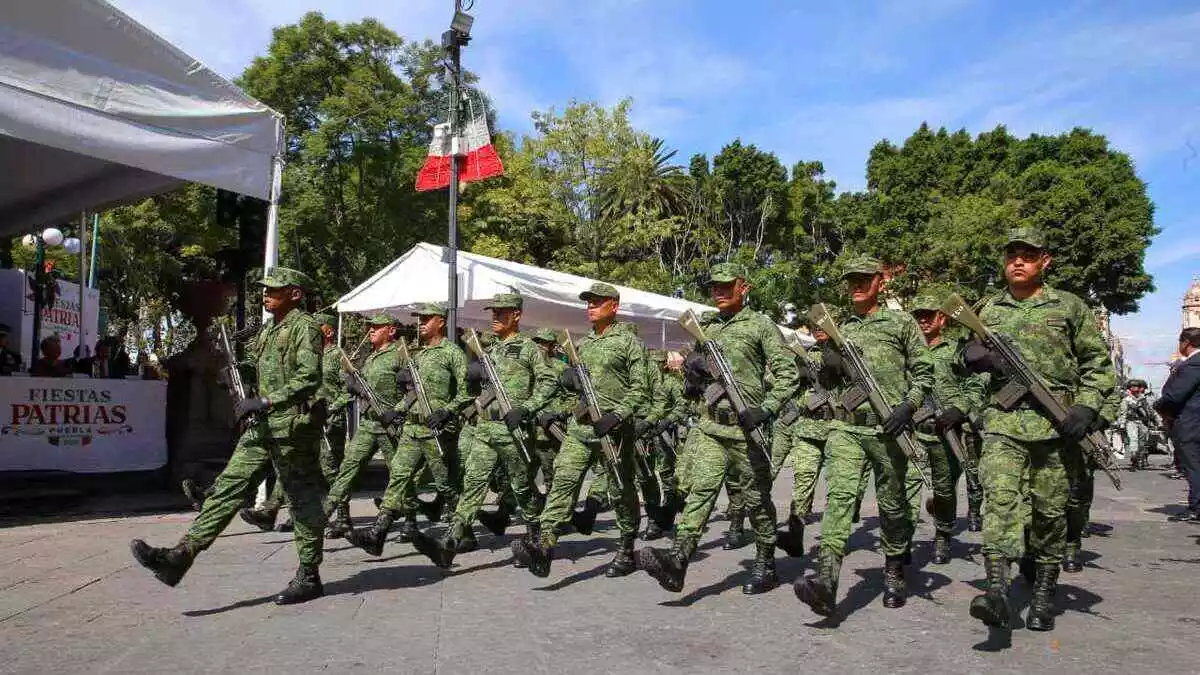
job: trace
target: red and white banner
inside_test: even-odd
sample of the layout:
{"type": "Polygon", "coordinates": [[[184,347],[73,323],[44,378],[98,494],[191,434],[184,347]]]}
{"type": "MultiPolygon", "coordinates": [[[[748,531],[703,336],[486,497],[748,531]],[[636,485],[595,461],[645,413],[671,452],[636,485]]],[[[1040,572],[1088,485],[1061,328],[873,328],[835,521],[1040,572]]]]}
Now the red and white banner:
{"type": "MultiPolygon", "coordinates": [[[[485,117],[481,115],[470,118],[463,131],[463,139],[465,143],[465,156],[459,157],[459,181],[463,183],[477,181],[501,175],[505,170],[492,142],[485,117]]],[[[453,154],[449,123],[436,124],[426,161],[418,173],[415,187],[419,191],[429,191],[448,187],[450,183],[451,161],[453,154]]]]}

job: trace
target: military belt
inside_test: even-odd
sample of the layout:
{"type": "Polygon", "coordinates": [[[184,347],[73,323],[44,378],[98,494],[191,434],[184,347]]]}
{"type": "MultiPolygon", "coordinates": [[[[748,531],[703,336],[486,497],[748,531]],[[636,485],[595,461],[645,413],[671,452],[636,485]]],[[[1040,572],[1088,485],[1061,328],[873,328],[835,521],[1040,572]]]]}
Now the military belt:
{"type": "Polygon", "coordinates": [[[932,422],[923,422],[915,426],[916,430],[920,432],[932,435],[937,435],[937,430],[935,424],[932,422]]]}
{"type": "Polygon", "coordinates": [[[854,411],[843,412],[839,414],[838,419],[846,423],[857,426],[871,427],[880,424],[879,417],[871,410],[858,410],[854,411]]]}
{"type": "Polygon", "coordinates": [[[710,407],[707,411],[709,418],[713,421],[719,424],[729,426],[739,426],[738,416],[734,411],[726,409],[718,409],[714,407],[710,407]]]}

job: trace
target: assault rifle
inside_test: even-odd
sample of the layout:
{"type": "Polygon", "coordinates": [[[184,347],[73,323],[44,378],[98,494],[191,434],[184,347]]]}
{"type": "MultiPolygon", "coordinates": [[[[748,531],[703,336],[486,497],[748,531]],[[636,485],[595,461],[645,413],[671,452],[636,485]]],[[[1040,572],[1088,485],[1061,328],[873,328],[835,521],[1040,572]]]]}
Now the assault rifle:
{"type": "MultiPolygon", "coordinates": [[[[215,332],[213,336],[214,346],[222,361],[219,374],[219,379],[226,384],[235,404],[250,398],[251,394],[246,386],[241,373],[235,345],[239,341],[234,339],[235,336],[241,337],[243,341],[257,333],[258,325],[248,323],[246,327],[236,332],[231,332],[228,320],[220,320],[214,323],[215,332]]],[[[246,420],[245,427],[264,420],[259,414],[255,413],[246,420]]]]}
{"type": "MultiPolygon", "coordinates": [[[[705,403],[711,407],[723,396],[727,397],[733,409],[740,420],[744,411],[749,407],[720,344],[708,338],[697,315],[690,309],[685,311],[678,321],[682,327],[698,341],[705,356],[709,370],[717,381],[705,393],[705,403]]],[[[770,446],[760,427],[747,430],[743,430],[751,446],[761,453],[767,467],[771,465],[770,446]]]]}
{"type": "MultiPolygon", "coordinates": [[[[973,469],[977,466],[978,459],[964,441],[961,430],[949,428],[936,433],[947,445],[963,467],[973,469]]],[[[945,409],[936,395],[931,392],[925,397],[924,406],[914,414],[913,423],[920,424],[930,419],[936,419],[945,409]]]]}
{"type": "MultiPolygon", "coordinates": [[[[798,357],[799,365],[803,369],[811,385],[811,389],[804,403],[804,407],[811,413],[817,413],[823,406],[833,413],[833,404],[831,395],[821,384],[819,378],[819,368],[807,357],[807,350],[795,333],[791,333],[785,340],[786,346],[798,357]]],[[[796,407],[794,416],[788,415],[792,419],[785,419],[782,415],[780,421],[788,424],[794,421],[800,412],[796,407]]]]}
{"type": "MultiPolygon", "coordinates": [[[[826,333],[843,358],[844,367],[852,384],[843,396],[842,406],[848,411],[853,411],[866,401],[879,419],[881,423],[892,415],[894,409],[886,401],[878,384],[857,347],[845,338],[823,304],[819,302],[811,308],[809,316],[812,323],[826,333]]],[[[927,487],[932,485],[927,464],[922,455],[922,448],[914,437],[911,428],[902,428],[896,436],[895,440],[910,462],[916,466],[923,482],[927,487]]]]}
{"type": "MultiPolygon", "coordinates": [[[[503,414],[507,415],[513,408],[510,398],[505,390],[493,363],[480,341],[478,333],[473,329],[469,329],[466,335],[466,343],[469,349],[476,354],[481,365],[491,393],[503,414]]],[[[528,465],[534,461],[527,446],[525,433],[521,428],[511,430],[512,435],[523,455],[528,465]]]]}
{"type": "MultiPolygon", "coordinates": [[[[1052,392],[1044,380],[1032,369],[1016,347],[1005,337],[987,328],[966,302],[959,295],[951,294],[940,309],[943,313],[971,330],[987,348],[999,357],[1003,363],[1003,374],[1009,380],[996,394],[997,405],[1003,410],[1012,410],[1028,395],[1049,417],[1055,428],[1059,427],[1068,415],[1068,408],[1052,392]]],[[[1105,436],[1097,430],[1092,430],[1077,442],[1085,457],[1106,474],[1117,489],[1121,489],[1120,479],[1115,475],[1111,448],[1105,436]]]]}
{"type": "MultiPolygon", "coordinates": [[[[599,407],[599,400],[588,372],[581,360],[572,339],[569,331],[564,331],[563,347],[569,362],[569,367],[573,368],[581,388],[580,407],[590,422],[595,423],[601,418],[602,414],[599,407]]],[[[601,448],[612,471],[613,478],[617,482],[618,488],[623,490],[624,486],[620,474],[620,465],[619,450],[608,435],[599,438],[601,448]]]]}
{"type": "MultiPolygon", "coordinates": [[[[412,391],[409,397],[408,406],[409,410],[415,406],[418,413],[427,418],[432,414],[432,410],[419,369],[414,359],[410,354],[404,339],[398,340],[400,355],[405,367],[409,373],[412,384],[412,391]]],[[[433,436],[440,455],[443,459],[447,456],[439,430],[433,430],[433,436]]]]}

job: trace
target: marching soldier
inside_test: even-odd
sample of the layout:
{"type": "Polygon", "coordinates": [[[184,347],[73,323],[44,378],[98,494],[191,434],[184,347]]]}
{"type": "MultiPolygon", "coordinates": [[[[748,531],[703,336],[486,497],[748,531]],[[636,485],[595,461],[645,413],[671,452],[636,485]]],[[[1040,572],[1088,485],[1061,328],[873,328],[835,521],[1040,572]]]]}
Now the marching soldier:
{"type": "MultiPolygon", "coordinates": [[[[865,402],[832,423],[826,445],[828,503],[822,518],[821,543],[816,576],[796,581],[794,588],[797,597],[819,615],[828,616],[835,610],[838,581],[865,465],[873,469],[881,529],[880,546],[885,557],[884,607],[897,608],[905,604],[907,596],[904,568],[911,560],[912,521],[904,485],[909,460],[894,438],[910,424],[933,382],[933,367],[927,348],[914,319],[906,313],[887,309],[878,304],[883,281],[882,266],[877,259],[863,257],[852,260],[841,277],[847,282],[854,314],[844,322],[839,331],[858,349],[894,413],[887,419],[880,419],[865,402]]],[[[823,369],[827,376],[844,375],[843,356],[836,349],[824,352],[823,369]]]]}
{"type": "MultiPolygon", "coordinates": [[[[771,469],[769,461],[761,456],[770,448],[752,448],[747,433],[770,421],[795,394],[799,383],[795,360],[784,344],[778,329],[768,317],[745,306],[749,287],[745,268],[738,263],[715,264],[710,273],[711,295],[718,309],[717,315],[703,323],[706,335],[722,347],[748,406],[737,412],[726,395],[703,409],[700,424],[690,432],[696,435],[692,472],[692,483],[671,549],[644,548],[637,553],[641,568],[657,580],[664,589],[677,592],[682,589],[690,559],[728,473],[741,476],[742,497],[756,536],[757,552],[753,570],[742,589],[745,594],[763,593],[777,585],[774,561],[776,514],[771,497],[771,469]]],[[[699,349],[690,356],[684,370],[692,391],[702,390],[713,377],[699,349]]]]}
{"type": "Polygon", "coordinates": [[[1076,443],[1100,423],[1100,412],[1116,383],[1108,352],[1091,311],[1079,297],[1044,284],[1043,276],[1052,261],[1042,234],[1030,227],[1010,231],[1005,250],[1006,291],[988,300],[978,314],[984,324],[1010,342],[1069,409],[1066,419],[1056,427],[1038,406],[1022,403],[1007,411],[998,405],[996,394],[1006,382],[1000,358],[980,342],[971,342],[962,353],[965,366],[974,372],[990,373],[987,390],[990,398],[983,414],[984,437],[980,473],[988,506],[984,514],[983,543],[988,591],[972,600],[969,613],[987,625],[1006,628],[1010,625],[1009,586],[1010,561],[1022,558],[1024,542],[1022,508],[1027,492],[1032,494],[1032,520],[1029,524],[1029,553],[1035,565],[1036,582],[1025,625],[1032,630],[1044,631],[1053,629],[1054,615],[1051,599],[1056,587],[1068,526],[1066,512],[1071,483],[1067,474],[1081,453],[1076,443]]]}
{"type": "MultiPolygon", "coordinates": [[[[342,372],[341,356],[343,352],[337,344],[336,319],[332,314],[323,313],[314,316],[324,337],[324,349],[322,359],[322,384],[318,391],[318,400],[323,403],[326,413],[320,456],[322,471],[329,485],[333,485],[338,475],[345,453],[347,430],[347,411],[351,398],[340,376],[342,372]]],[[[334,518],[326,531],[326,538],[342,538],[352,529],[348,497],[337,504],[334,518]]]]}
{"type": "MultiPolygon", "coordinates": [[[[477,404],[478,414],[471,435],[471,446],[464,451],[465,467],[462,492],[448,533],[441,542],[435,542],[424,533],[416,533],[413,545],[440,567],[449,567],[455,555],[477,548],[472,526],[488,492],[489,479],[500,463],[529,528],[528,536],[534,537],[538,534],[536,521],[541,509],[540,496],[530,479],[529,463],[513,435],[529,428],[529,423],[551,400],[557,389],[557,380],[553,370],[546,366],[543,356],[533,340],[518,331],[523,301],[522,296],[514,292],[495,295],[488,308],[492,313],[491,329],[497,338],[486,351],[512,407],[506,414],[495,400],[484,406],[477,404]]],[[[478,377],[486,389],[492,386],[484,376],[482,362],[476,361],[471,364],[479,370],[478,377]]],[[[525,450],[533,452],[532,435],[528,435],[525,450]]],[[[504,529],[493,525],[490,529],[504,529]]]]}
{"type": "MultiPolygon", "coordinates": [[[[376,452],[381,452],[386,460],[393,460],[397,446],[397,435],[393,427],[402,415],[395,410],[399,397],[397,382],[399,358],[395,320],[387,314],[378,314],[367,320],[367,338],[373,348],[359,372],[370,391],[360,387],[350,373],[344,373],[344,384],[341,389],[364,402],[372,395],[384,409],[382,413],[375,412],[370,405],[362,405],[359,426],[345,453],[326,500],[326,511],[346,509],[350,498],[363,472],[376,452]]],[[[343,534],[355,544],[353,528],[343,534]]],[[[336,372],[343,373],[343,365],[339,357],[336,372]]]]}
{"type": "MultiPolygon", "coordinates": [[[[624,576],[634,572],[633,546],[639,520],[638,504],[632,462],[632,422],[649,403],[645,349],[633,325],[617,320],[620,295],[616,288],[606,283],[596,283],[579,295],[586,302],[588,318],[594,328],[578,344],[579,359],[591,378],[602,417],[586,424],[579,413],[569,421],[566,437],[555,461],[553,484],[541,515],[539,536],[523,538],[511,544],[517,565],[527,567],[535,576],[548,577],[560,526],[567,522],[585,473],[601,452],[600,439],[607,435],[617,447],[617,466],[606,460],[602,464],[609,475],[620,542],[617,554],[607,568],[606,575],[611,578],[624,576]]],[[[574,368],[566,368],[559,383],[578,394],[584,391],[574,368]]]]}
{"type": "MultiPolygon", "coordinates": [[[[554,461],[562,441],[553,435],[551,426],[557,424],[558,429],[564,430],[571,405],[571,394],[560,387],[556,387],[553,399],[536,417],[538,431],[536,444],[537,460],[541,470],[544,494],[548,495],[552,486],[554,461]]],[[[540,329],[532,338],[542,351],[544,367],[548,368],[557,382],[566,367],[565,361],[557,356],[558,339],[553,329],[540,329]]]]}
{"type": "MultiPolygon", "coordinates": [[[[396,451],[389,464],[389,480],[374,524],[368,528],[356,529],[347,539],[373,556],[381,555],[386,537],[392,523],[403,515],[406,520],[405,534],[415,538],[415,483],[425,462],[433,476],[438,503],[444,506],[456,504],[457,494],[452,482],[455,448],[453,438],[458,429],[460,414],[474,402],[466,387],[466,357],[462,349],[446,337],[446,308],[444,303],[426,303],[414,314],[418,319],[418,332],[421,348],[409,356],[414,360],[430,405],[430,413],[427,417],[417,412],[415,405],[399,402],[389,420],[393,424],[403,413],[405,422],[396,451]]],[[[416,396],[415,384],[407,373],[406,364],[401,363],[397,383],[400,389],[409,390],[409,397],[416,396]]]]}
{"type": "Polygon", "coordinates": [[[319,462],[320,422],[312,417],[311,403],[321,384],[322,334],[311,316],[303,310],[306,289],[312,287],[308,276],[295,270],[279,267],[269,270],[262,280],[264,308],[271,316],[248,350],[256,370],[257,394],[234,404],[237,419],[251,418],[239,440],[232,457],[216,481],[212,494],[204,501],[201,511],[181,541],[172,548],[154,548],[137,538],[130,543],[133,557],[169,587],[178,584],[199,554],[215,541],[262,479],[272,463],[295,512],[294,538],[300,565],[291,583],[275,597],[276,604],[290,604],[308,601],[324,595],[318,569],[322,559],[323,530],[326,518],[322,510],[324,483],[319,462]]]}
{"type": "Polygon", "coordinates": [[[640,436],[651,450],[650,467],[656,476],[639,478],[647,514],[647,524],[641,538],[646,541],[656,540],[664,536],[664,531],[670,529],[677,507],[677,481],[675,473],[675,443],[676,431],[686,418],[688,403],[683,393],[682,379],[666,366],[666,352],[652,349],[649,353],[649,376],[652,392],[652,407],[640,429],[640,436]],[[651,497],[658,497],[658,503],[651,504],[647,489],[651,497]]]}
{"type": "MultiPolygon", "coordinates": [[[[825,446],[829,430],[829,422],[833,417],[833,401],[812,412],[806,405],[808,398],[814,394],[814,385],[805,368],[798,368],[802,384],[799,395],[787,403],[780,419],[776,421],[773,440],[773,473],[776,477],[789,456],[793,467],[793,496],[790,504],[786,530],[777,532],[777,545],[791,557],[803,557],[805,521],[811,514],[819,475],[824,462],[825,446]]],[[[812,327],[812,334],[817,343],[804,354],[797,354],[796,359],[807,358],[814,362],[819,373],[821,358],[821,346],[827,343],[828,336],[818,328],[812,327]]]]}
{"type": "Polygon", "coordinates": [[[957,483],[963,469],[959,460],[939,435],[944,429],[957,434],[968,420],[968,415],[972,410],[970,400],[979,398],[968,394],[968,389],[980,389],[982,384],[978,377],[961,377],[956,370],[958,359],[958,346],[942,337],[947,318],[940,310],[942,299],[930,294],[921,294],[914,301],[911,312],[927,343],[934,367],[933,394],[942,409],[937,418],[928,420],[917,427],[917,437],[926,449],[932,481],[932,497],[926,503],[926,509],[934,519],[935,531],[933,564],[949,563],[952,534],[957,512],[957,483]]]}

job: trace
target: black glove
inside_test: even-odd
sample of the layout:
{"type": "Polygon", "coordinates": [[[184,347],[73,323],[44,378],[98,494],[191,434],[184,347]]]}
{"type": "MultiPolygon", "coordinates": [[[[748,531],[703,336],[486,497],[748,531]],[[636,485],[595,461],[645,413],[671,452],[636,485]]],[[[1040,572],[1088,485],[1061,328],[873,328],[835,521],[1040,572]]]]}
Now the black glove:
{"type": "Polygon", "coordinates": [[[656,435],[660,435],[664,433],[674,434],[676,423],[669,420],[661,420],[655,426],[655,431],[656,435]]]}
{"type": "Polygon", "coordinates": [[[475,384],[481,384],[485,378],[485,373],[483,365],[480,361],[472,361],[467,364],[466,373],[466,380],[468,385],[475,384]]]}
{"type": "Polygon", "coordinates": [[[622,420],[621,416],[614,412],[604,413],[593,425],[594,434],[598,437],[605,437],[621,424],[622,420]]]}
{"type": "Polygon", "coordinates": [[[503,419],[510,432],[518,429],[525,421],[529,415],[529,411],[523,407],[517,406],[512,408],[505,415],[503,419]]]}
{"type": "Polygon", "coordinates": [[[240,420],[253,413],[268,409],[270,405],[270,401],[265,397],[252,397],[235,402],[234,411],[235,417],[240,420]]]}
{"type": "Polygon", "coordinates": [[[965,348],[963,354],[963,363],[967,370],[973,373],[997,372],[1001,370],[999,357],[987,347],[978,340],[972,340],[965,348]]]}
{"type": "Polygon", "coordinates": [[[916,410],[916,406],[908,402],[904,402],[895,408],[887,420],[884,421],[882,426],[884,433],[894,436],[904,429],[911,422],[916,410]]]}
{"type": "Polygon", "coordinates": [[[1063,438],[1072,441],[1078,441],[1091,431],[1097,420],[1098,415],[1097,411],[1089,407],[1081,405],[1073,405],[1068,410],[1067,415],[1059,426],[1059,431],[1063,438]]]}
{"type": "Polygon", "coordinates": [[[408,368],[401,368],[397,373],[396,378],[396,382],[399,392],[403,393],[408,391],[413,387],[413,382],[411,374],[408,368]]]}
{"type": "Polygon", "coordinates": [[[578,374],[574,367],[568,367],[562,371],[559,377],[559,384],[566,390],[576,393],[581,393],[582,389],[578,374]]]}
{"type": "Polygon", "coordinates": [[[768,411],[760,407],[754,406],[750,406],[742,410],[739,414],[739,421],[743,429],[747,431],[751,431],[761,425],[769,419],[771,415],[768,411]]]}
{"type": "Polygon", "coordinates": [[[446,409],[438,409],[432,411],[426,422],[426,426],[430,429],[436,432],[440,432],[447,426],[454,416],[452,412],[446,409]]]}
{"type": "Polygon", "coordinates": [[[404,418],[405,414],[402,412],[394,410],[386,410],[381,416],[379,422],[385,427],[391,427],[395,425],[404,418]]]}
{"type": "Polygon", "coordinates": [[[968,419],[965,413],[955,406],[947,406],[935,420],[935,427],[938,433],[942,433],[949,429],[957,428],[964,424],[968,419]]]}
{"type": "Polygon", "coordinates": [[[356,397],[365,397],[366,393],[359,384],[358,379],[348,373],[343,378],[345,383],[347,392],[356,397]]]}
{"type": "Polygon", "coordinates": [[[537,415],[537,424],[542,428],[548,428],[555,422],[565,418],[567,414],[563,412],[547,411],[543,411],[537,415]]]}
{"type": "Polygon", "coordinates": [[[841,354],[828,341],[821,346],[822,366],[822,375],[834,380],[842,377],[845,371],[841,354]]]}
{"type": "Polygon", "coordinates": [[[686,357],[682,367],[685,379],[690,383],[702,385],[707,383],[712,377],[704,354],[698,351],[693,351],[686,357]]]}
{"type": "Polygon", "coordinates": [[[684,382],[684,395],[686,399],[693,400],[700,399],[704,394],[706,387],[703,383],[696,382],[685,377],[684,382]]]}

